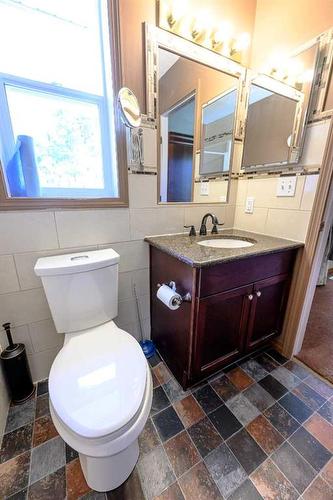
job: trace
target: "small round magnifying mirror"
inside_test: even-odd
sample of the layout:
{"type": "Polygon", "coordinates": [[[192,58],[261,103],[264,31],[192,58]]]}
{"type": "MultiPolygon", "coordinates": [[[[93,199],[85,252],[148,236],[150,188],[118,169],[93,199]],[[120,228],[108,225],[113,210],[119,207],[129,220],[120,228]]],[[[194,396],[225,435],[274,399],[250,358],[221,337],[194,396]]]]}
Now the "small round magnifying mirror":
{"type": "Polygon", "coordinates": [[[140,127],[141,123],[141,114],[139,104],[137,99],[134,93],[127,87],[124,87],[119,90],[118,97],[118,101],[121,112],[122,121],[127,127],[131,128],[135,128],[140,127]]]}

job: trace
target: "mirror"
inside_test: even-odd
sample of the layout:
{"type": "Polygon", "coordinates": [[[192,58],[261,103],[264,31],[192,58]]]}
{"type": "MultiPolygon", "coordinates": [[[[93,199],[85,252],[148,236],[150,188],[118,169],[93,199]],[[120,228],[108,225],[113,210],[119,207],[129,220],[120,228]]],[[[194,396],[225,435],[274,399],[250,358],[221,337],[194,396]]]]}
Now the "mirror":
{"type": "Polygon", "coordinates": [[[290,97],[263,87],[252,82],[250,85],[248,104],[243,155],[242,162],[242,168],[256,167],[267,165],[276,165],[287,163],[290,158],[290,151],[292,144],[296,116],[300,100],[293,99],[290,97]]]}
{"type": "Polygon", "coordinates": [[[232,164],[235,122],[238,94],[238,78],[160,47],[158,47],[158,116],[160,140],[160,202],[205,203],[227,201],[229,176],[232,164]]]}
{"type": "Polygon", "coordinates": [[[202,107],[201,133],[202,141],[201,148],[200,175],[219,174],[230,171],[231,165],[231,157],[233,142],[233,133],[237,100],[237,89],[232,89],[221,95],[214,98],[202,107]]]}
{"type": "Polygon", "coordinates": [[[135,128],[140,127],[141,123],[141,114],[140,109],[137,98],[133,92],[129,88],[124,87],[119,90],[118,97],[118,101],[122,120],[125,125],[130,128],[135,128]]]}
{"type": "Polygon", "coordinates": [[[287,66],[284,70],[280,69],[275,69],[272,74],[280,77],[284,76],[285,82],[263,75],[250,77],[244,145],[242,161],[242,168],[246,169],[279,166],[286,164],[298,163],[301,157],[304,139],[304,134],[311,104],[314,74],[318,63],[319,47],[318,40],[316,39],[293,54],[287,61],[287,66]]]}

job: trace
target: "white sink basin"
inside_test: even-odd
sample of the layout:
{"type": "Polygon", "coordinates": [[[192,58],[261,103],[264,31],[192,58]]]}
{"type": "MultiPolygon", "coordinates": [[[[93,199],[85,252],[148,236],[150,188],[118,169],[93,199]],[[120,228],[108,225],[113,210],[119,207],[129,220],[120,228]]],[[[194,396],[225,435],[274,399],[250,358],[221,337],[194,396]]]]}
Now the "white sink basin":
{"type": "Polygon", "coordinates": [[[198,242],[199,245],[207,247],[216,248],[226,248],[230,249],[237,248],[243,248],[250,247],[254,245],[254,243],[242,239],[232,238],[217,238],[215,239],[211,239],[198,242]]]}

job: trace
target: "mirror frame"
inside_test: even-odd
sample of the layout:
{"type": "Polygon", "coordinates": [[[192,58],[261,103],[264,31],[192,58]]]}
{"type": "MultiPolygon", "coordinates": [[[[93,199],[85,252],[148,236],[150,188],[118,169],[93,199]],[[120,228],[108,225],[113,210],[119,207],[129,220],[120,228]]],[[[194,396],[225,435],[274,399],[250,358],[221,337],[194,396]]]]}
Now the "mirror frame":
{"type": "Polygon", "coordinates": [[[312,96],[310,113],[308,118],[310,122],[322,120],[330,118],[333,114],[333,109],[325,110],[325,104],[329,88],[330,81],[333,77],[333,27],[319,35],[313,40],[313,44],[317,43],[318,47],[317,62],[314,77],[314,82],[312,90],[312,96]]]}
{"type": "Polygon", "coordinates": [[[298,163],[300,158],[301,148],[300,138],[304,135],[305,125],[301,120],[302,116],[302,109],[304,98],[304,94],[293,87],[282,82],[267,75],[256,73],[249,69],[247,72],[246,99],[246,112],[244,132],[244,137],[246,134],[246,125],[249,109],[249,99],[251,84],[256,85],[264,89],[291,99],[297,102],[296,110],[294,119],[292,139],[289,149],[288,157],[286,161],[268,163],[251,166],[243,167],[242,163],[244,155],[244,148],[245,144],[243,140],[243,146],[241,166],[242,171],[247,172],[275,168],[275,167],[298,163]]]}
{"type": "MultiPolygon", "coordinates": [[[[234,141],[242,142],[244,138],[245,95],[246,75],[246,68],[240,64],[214,51],[150,24],[145,23],[146,69],[146,111],[148,120],[155,123],[157,131],[158,158],[157,179],[158,186],[157,203],[161,205],[202,205],[202,203],[196,202],[160,202],[160,142],[158,139],[160,135],[158,115],[159,102],[158,89],[158,67],[159,57],[158,52],[159,48],[172,52],[180,56],[198,63],[225,73],[238,79],[237,92],[237,101],[233,133],[232,162],[235,158],[234,149],[234,141]]],[[[211,202],[208,204],[223,204],[228,203],[232,170],[231,167],[228,173],[229,184],[227,198],[225,202],[211,202]]],[[[193,163],[193,171],[192,182],[195,183],[195,166],[193,163]]],[[[224,176],[210,175],[211,179],[224,176]]],[[[209,178],[209,176],[202,176],[203,180],[209,178]]],[[[201,129],[200,131],[200,144],[201,142],[201,129]]]]}

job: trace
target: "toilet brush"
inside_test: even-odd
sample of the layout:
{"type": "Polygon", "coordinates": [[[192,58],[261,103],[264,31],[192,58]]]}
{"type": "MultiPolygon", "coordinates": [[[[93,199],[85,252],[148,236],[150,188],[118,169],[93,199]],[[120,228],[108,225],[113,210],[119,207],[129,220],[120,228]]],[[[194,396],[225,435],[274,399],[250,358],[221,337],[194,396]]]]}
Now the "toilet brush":
{"type": "Polygon", "coordinates": [[[143,330],[143,324],[141,316],[141,310],[140,312],[139,302],[136,289],[136,285],[134,283],[133,286],[133,290],[136,302],[137,312],[139,325],[140,333],[140,340],[139,342],[142,349],[146,357],[147,358],[148,358],[152,357],[155,353],[155,346],[152,340],[146,339],[144,339],[143,330]]]}

